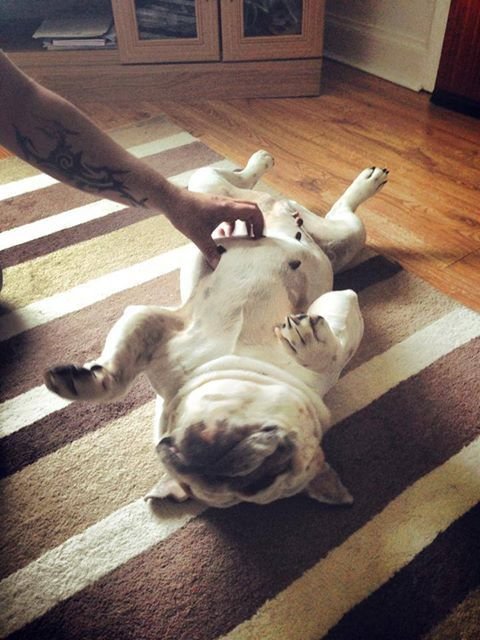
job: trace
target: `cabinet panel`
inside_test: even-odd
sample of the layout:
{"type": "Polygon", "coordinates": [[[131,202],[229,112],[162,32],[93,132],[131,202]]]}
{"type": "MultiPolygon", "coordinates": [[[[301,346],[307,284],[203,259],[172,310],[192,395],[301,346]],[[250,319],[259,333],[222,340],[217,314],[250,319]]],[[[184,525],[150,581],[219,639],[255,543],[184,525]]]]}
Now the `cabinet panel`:
{"type": "Polygon", "coordinates": [[[477,0],[453,0],[450,9],[435,88],[432,97],[433,103],[475,116],[480,118],[480,6],[477,0]]]}
{"type": "Polygon", "coordinates": [[[202,61],[220,60],[218,17],[218,0],[112,0],[112,7],[114,15],[121,61],[127,63],[202,61]]]}
{"type": "Polygon", "coordinates": [[[287,59],[318,57],[322,56],[325,0],[221,0],[222,41],[223,59],[227,61],[240,60],[287,59]]]}

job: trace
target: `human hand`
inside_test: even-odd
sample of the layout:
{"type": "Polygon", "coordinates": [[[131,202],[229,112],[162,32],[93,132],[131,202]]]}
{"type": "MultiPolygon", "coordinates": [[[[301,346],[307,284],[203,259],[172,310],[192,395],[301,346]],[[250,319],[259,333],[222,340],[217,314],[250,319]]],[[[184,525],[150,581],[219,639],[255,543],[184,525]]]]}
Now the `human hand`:
{"type": "Polygon", "coordinates": [[[228,229],[233,230],[236,221],[240,220],[246,223],[248,233],[253,238],[259,238],[263,235],[264,223],[263,215],[256,203],[233,199],[222,196],[195,193],[180,189],[165,212],[171,223],[181,232],[196,244],[213,270],[218,265],[220,258],[216,244],[212,238],[213,231],[222,223],[226,223],[228,229]]]}

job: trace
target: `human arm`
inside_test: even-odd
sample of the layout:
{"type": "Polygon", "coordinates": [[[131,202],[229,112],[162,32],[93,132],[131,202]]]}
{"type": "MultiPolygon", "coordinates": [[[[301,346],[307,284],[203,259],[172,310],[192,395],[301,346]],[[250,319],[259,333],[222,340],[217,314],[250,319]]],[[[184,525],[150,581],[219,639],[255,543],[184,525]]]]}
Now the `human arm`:
{"type": "Polygon", "coordinates": [[[256,204],[222,197],[191,193],[174,185],[145,162],[133,156],[119,145],[70,102],[34,81],[17,68],[6,55],[0,52],[0,144],[42,171],[67,184],[129,206],[140,207],[161,211],[169,218],[170,222],[196,244],[206,257],[211,266],[215,267],[219,259],[215,244],[211,238],[212,231],[222,222],[234,223],[237,219],[246,221],[253,237],[261,237],[263,230],[263,217],[256,204]]]}

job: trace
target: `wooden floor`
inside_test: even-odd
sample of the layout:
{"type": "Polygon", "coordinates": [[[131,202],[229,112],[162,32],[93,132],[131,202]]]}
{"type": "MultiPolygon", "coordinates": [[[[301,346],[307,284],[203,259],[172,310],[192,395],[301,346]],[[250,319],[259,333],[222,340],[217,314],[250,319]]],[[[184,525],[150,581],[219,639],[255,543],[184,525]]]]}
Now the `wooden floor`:
{"type": "Polygon", "coordinates": [[[319,214],[324,214],[343,190],[362,168],[375,165],[390,168],[390,181],[381,193],[363,205],[359,211],[367,227],[369,245],[470,307],[480,310],[480,121],[430,105],[428,94],[419,94],[334,62],[325,62],[322,95],[316,98],[207,101],[185,104],[166,102],[156,104],[132,102],[118,107],[85,101],[79,105],[104,128],[119,126],[163,112],[185,129],[222,154],[242,164],[257,148],[265,148],[274,154],[277,164],[265,179],[274,186],[319,214]]]}
{"type": "Polygon", "coordinates": [[[375,165],[390,168],[390,182],[380,194],[363,205],[359,211],[366,224],[370,247],[400,262],[403,266],[469,306],[480,311],[480,121],[430,105],[428,94],[419,94],[350,68],[331,62],[325,64],[322,95],[317,98],[209,102],[194,105],[162,104],[161,108],[183,127],[221,153],[238,161],[244,161],[253,150],[264,147],[275,155],[276,165],[267,179],[273,185],[316,212],[324,214],[361,168],[375,165]]]}

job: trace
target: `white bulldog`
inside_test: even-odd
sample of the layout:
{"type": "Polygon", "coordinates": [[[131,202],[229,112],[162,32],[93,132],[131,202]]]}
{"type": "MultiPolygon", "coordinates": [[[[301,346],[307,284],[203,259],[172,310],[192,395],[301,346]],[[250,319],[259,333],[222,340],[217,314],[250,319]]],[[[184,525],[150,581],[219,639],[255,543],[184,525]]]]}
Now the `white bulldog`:
{"type": "Polygon", "coordinates": [[[365,244],[364,226],[354,211],[387,182],[387,169],[370,168],[363,171],[323,219],[289,199],[278,199],[251,189],[264,172],[274,164],[271,154],[258,150],[241,172],[203,167],[190,180],[189,189],[257,201],[265,217],[265,237],[254,241],[242,235],[221,238],[224,251],[219,266],[212,272],[200,252],[181,271],[181,306],[176,310],[153,306],[130,306],[109,333],[101,358],[82,367],[68,365],[52,368],[44,375],[47,388],[70,400],[111,401],[125,394],[137,375],[145,372],[159,399],[155,421],[157,450],[162,468],[159,481],[148,497],[184,500],[192,497],[214,507],[227,507],[242,501],[262,504],[303,492],[324,503],[349,504],[353,499],[325,458],[320,443],[329,423],[329,411],[322,400],[356,350],[363,335],[363,322],[354,291],[331,291],[334,273],[346,267],[365,244]]]}

